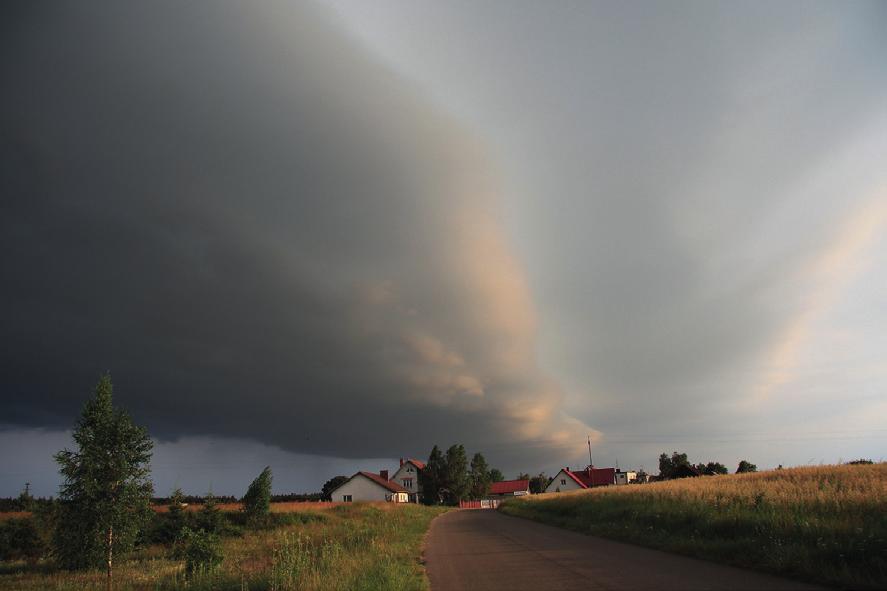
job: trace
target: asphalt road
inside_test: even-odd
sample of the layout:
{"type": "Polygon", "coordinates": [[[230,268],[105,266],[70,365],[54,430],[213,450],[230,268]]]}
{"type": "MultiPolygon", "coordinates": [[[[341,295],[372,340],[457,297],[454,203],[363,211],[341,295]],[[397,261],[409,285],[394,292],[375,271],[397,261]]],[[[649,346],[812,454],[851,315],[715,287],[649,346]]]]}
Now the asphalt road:
{"type": "Polygon", "coordinates": [[[684,591],[707,590],[813,590],[817,587],[754,572],[581,534],[498,513],[492,510],[461,510],[446,513],[433,521],[426,541],[425,560],[432,591],[555,590],[665,590],[684,591]]]}

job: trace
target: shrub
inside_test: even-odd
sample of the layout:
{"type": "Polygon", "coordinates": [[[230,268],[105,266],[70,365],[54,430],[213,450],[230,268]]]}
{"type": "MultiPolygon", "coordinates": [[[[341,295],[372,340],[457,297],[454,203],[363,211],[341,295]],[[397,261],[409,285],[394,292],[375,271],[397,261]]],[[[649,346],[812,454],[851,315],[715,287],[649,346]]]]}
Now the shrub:
{"type": "Polygon", "coordinates": [[[193,530],[185,526],[176,542],[173,554],[176,558],[185,560],[186,574],[190,577],[196,574],[203,574],[215,570],[221,563],[224,557],[220,540],[218,535],[204,530],[193,530]]]}
{"type": "Polygon", "coordinates": [[[199,528],[211,533],[220,534],[225,528],[225,520],[219,508],[216,498],[212,493],[207,493],[202,507],[196,518],[199,528]]]}
{"type": "Polygon", "coordinates": [[[46,536],[42,535],[34,518],[9,519],[4,523],[0,522],[0,560],[6,561],[23,560],[34,563],[42,557],[47,551],[47,541],[46,536]]]}

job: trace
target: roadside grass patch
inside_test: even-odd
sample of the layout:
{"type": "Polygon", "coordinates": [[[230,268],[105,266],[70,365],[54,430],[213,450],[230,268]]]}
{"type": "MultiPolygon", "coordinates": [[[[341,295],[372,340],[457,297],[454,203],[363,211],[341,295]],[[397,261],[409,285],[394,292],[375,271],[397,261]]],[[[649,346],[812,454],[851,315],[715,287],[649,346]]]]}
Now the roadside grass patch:
{"type": "Polygon", "coordinates": [[[556,493],[510,500],[499,507],[502,512],[582,532],[805,580],[854,589],[887,589],[887,463],[860,466],[850,465],[796,468],[757,473],[693,478],[642,485],[599,488],[568,493],[556,493]]]}
{"type": "MultiPolygon", "coordinates": [[[[391,589],[397,591],[426,591],[429,583],[421,563],[421,543],[432,519],[447,509],[417,505],[406,505],[353,503],[285,512],[272,512],[268,523],[253,529],[243,527],[239,512],[226,512],[226,529],[217,541],[223,558],[219,564],[213,548],[195,547],[190,573],[186,566],[187,557],[182,549],[177,553],[170,544],[151,543],[142,547],[115,569],[114,590],[119,591],[188,589],[194,591],[330,591],[391,589]]],[[[106,590],[106,580],[102,571],[69,572],[55,569],[51,562],[44,560],[31,564],[20,561],[0,562],[0,588],[26,591],[50,589],[59,591],[106,590]]]]}

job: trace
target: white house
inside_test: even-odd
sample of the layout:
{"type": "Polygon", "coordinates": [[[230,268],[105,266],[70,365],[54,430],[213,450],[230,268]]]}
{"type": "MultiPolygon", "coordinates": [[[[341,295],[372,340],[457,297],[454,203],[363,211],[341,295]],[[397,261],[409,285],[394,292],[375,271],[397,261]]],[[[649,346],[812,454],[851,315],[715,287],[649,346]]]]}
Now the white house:
{"type": "Polygon", "coordinates": [[[616,482],[617,485],[625,485],[630,484],[637,481],[637,473],[634,471],[625,471],[617,470],[615,474],[616,482]]]}
{"type": "Polygon", "coordinates": [[[547,486],[544,492],[563,492],[617,484],[617,472],[615,468],[594,468],[590,466],[583,470],[572,471],[567,467],[560,470],[547,486]]]}
{"type": "Polygon", "coordinates": [[[418,476],[420,470],[424,469],[425,463],[418,460],[400,458],[400,465],[398,469],[390,479],[401,486],[409,492],[409,498],[410,502],[418,502],[421,497],[421,487],[418,476]]]}
{"type": "Polygon", "coordinates": [[[544,492],[564,492],[583,489],[588,487],[575,477],[573,473],[569,471],[569,468],[562,468],[552,479],[547,486],[544,492]]]}
{"type": "Polygon", "coordinates": [[[344,483],[332,491],[331,496],[332,500],[336,502],[380,501],[404,503],[409,502],[409,492],[397,483],[389,480],[387,470],[383,470],[378,474],[360,471],[355,474],[344,483]]]}

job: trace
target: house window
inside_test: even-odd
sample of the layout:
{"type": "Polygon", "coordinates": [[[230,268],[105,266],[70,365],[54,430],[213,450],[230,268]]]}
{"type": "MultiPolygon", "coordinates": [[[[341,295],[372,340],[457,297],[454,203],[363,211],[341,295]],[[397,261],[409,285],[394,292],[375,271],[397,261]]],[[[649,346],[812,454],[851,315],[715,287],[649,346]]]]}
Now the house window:
{"type": "Polygon", "coordinates": [[[561,479],[561,485],[566,485],[566,481],[565,479],[561,479]]]}
{"type": "Polygon", "coordinates": [[[402,481],[404,488],[412,489],[413,487],[413,479],[411,478],[403,478],[402,481]]]}
{"type": "Polygon", "coordinates": [[[408,473],[412,473],[414,471],[413,468],[409,467],[408,466],[407,471],[408,473]]]}
{"type": "Polygon", "coordinates": [[[351,495],[343,495],[343,502],[353,502],[353,496],[351,495]]]}

